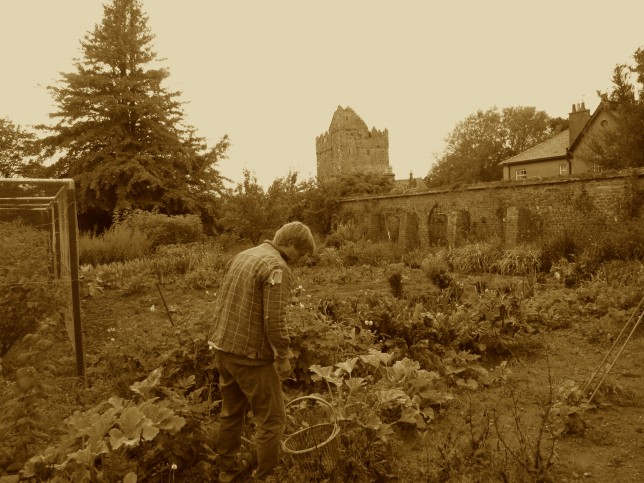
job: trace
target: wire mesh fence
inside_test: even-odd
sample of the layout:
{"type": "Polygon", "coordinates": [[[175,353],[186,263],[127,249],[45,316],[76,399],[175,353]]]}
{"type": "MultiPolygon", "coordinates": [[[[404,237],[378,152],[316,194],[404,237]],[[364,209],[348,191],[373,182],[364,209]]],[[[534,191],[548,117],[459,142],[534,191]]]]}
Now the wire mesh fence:
{"type": "Polygon", "coordinates": [[[78,233],[74,184],[72,179],[10,179],[0,179],[0,250],[7,257],[0,269],[0,304],[6,315],[2,323],[0,356],[9,349],[14,342],[31,331],[37,322],[38,317],[45,316],[47,311],[59,309],[64,318],[65,326],[75,354],[77,372],[80,377],[84,375],[83,345],[80,306],[80,293],[78,251],[78,233]]]}

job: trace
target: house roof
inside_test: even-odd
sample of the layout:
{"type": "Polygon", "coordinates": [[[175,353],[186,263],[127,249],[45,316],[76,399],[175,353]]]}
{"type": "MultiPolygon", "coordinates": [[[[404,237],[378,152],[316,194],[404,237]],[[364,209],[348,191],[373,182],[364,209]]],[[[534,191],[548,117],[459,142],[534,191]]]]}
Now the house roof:
{"type": "Polygon", "coordinates": [[[544,160],[548,159],[565,158],[569,142],[569,129],[562,132],[524,151],[500,163],[502,165],[544,160]]]}
{"type": "Polygon", "coordinates": [[[428,188],[423,178],[407,178],[403,179],[395,179],[394,184],[392,190],[397,192],[400,191],[418,191],[427,190],[428,188]]]}

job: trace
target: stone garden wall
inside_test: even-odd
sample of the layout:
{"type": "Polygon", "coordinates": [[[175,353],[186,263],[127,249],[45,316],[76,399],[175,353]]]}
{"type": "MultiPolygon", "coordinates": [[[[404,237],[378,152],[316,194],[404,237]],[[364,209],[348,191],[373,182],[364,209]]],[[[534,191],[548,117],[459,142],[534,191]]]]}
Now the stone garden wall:
{"type": "Polygon", "coordinates": [[[339,221],[353,220],[373,240],[392,240],[408,250],[431,245],[445,245],[456,246],[467,241],[499,239],[507,245],[530,241],[575,228],[597,229],[629,220],[644,220],[644,168],[626,173],[525,181],[526,182],[504,181],[457,188],[348,199],[342,200],[339,221]]]}

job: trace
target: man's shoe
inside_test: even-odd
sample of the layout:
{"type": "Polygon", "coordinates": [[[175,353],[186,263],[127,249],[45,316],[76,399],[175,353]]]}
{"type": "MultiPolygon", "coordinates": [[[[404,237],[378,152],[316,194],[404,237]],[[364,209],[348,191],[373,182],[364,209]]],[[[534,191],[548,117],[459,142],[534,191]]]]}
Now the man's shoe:
{"type": "Polygon", "coordinates": [[[248,460],[244,459],[240,459],[236,469],[227,471],[221,471],[218,476],[218,478],[220,483],[229,483],[234,481],[236,477],[243,473],[249,468],[249,464],[248,460]]]}

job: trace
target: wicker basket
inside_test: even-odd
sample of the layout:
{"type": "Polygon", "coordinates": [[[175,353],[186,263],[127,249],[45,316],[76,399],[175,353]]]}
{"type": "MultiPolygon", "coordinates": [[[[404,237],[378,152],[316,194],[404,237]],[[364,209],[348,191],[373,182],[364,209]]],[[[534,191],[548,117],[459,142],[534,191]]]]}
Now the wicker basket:
{"type": "Polygon", "coordinates": [[[287,410],[295,408],[297,403],[322,407],[325,411],[328,420],[315,423],[284,436],[281,444],[283,453],[289,455],[294,464],[306,471],[314,473],[324,472],[328,474],[335,468],[339,459],[339,440],[338,436],[340,429],[335,412],[330,404],[323,399],[316,396],[304,396],[292,400],[286,404],[287,410]]]}

